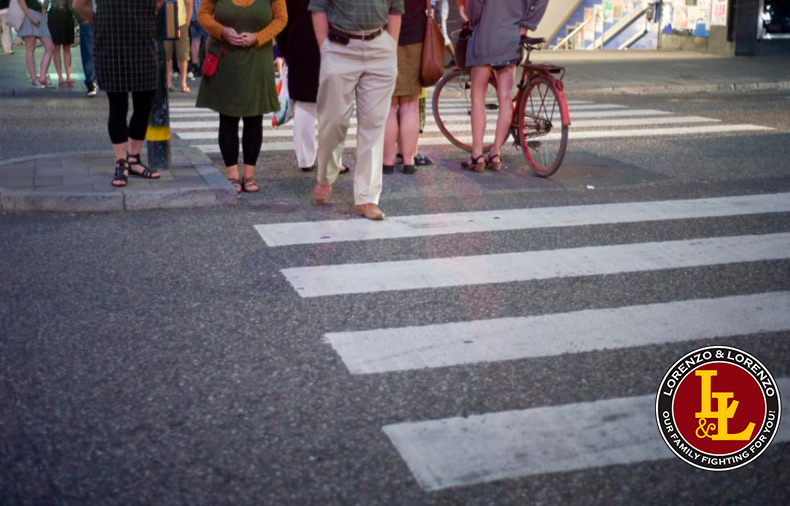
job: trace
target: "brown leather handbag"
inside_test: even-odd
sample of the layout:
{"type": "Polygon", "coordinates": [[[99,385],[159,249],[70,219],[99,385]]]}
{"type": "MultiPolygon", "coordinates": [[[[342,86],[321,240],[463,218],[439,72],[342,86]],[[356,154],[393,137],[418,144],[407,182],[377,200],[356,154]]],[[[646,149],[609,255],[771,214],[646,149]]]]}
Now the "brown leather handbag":
{"type": "Polygon", "coordinates": [[[428,9],[430,9],[430,0],[426,0],[426,25],[421,58],[421,68],[420,79],[423,87],[432,86],[441,79],[444,73],[444,37],[439,27],[434,19],[428,15],[428,9]]]}

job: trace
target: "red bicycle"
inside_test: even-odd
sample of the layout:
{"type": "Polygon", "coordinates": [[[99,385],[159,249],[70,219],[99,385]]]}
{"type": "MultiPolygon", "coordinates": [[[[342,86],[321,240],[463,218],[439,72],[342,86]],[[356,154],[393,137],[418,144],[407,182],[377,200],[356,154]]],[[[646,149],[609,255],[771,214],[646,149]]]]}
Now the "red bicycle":
{"type": "MultiPolygon", "coordinates": [[[[513,137],[514,146],[523,150],[528,165],[537,176],[548,177],[554,174],[562,163],[567,146],[568,130],[571,123],[563,82],[566,68],[549,64],[533,64],[530,60],[531,51],[538,49],[536,45],[545,43],[545,39],[522,37],[521,44],[526,53],[526,59],[521,65],[522,71],[512,103],[513,113],[509,135],[513,137]]],[[[472,152],[471,127],[471,82],[469,69],[455,69],[443,77],[435,86],[432,102],[434,118],[440,131],[454,145],[468,152],[472,152]]],[[[488,151],[494,139],[496,116],[499,107],[497,97],[495,75],[493,71],[486,91],[485,104],[487,118],[484,139],[484,151],[488,151]]]]}

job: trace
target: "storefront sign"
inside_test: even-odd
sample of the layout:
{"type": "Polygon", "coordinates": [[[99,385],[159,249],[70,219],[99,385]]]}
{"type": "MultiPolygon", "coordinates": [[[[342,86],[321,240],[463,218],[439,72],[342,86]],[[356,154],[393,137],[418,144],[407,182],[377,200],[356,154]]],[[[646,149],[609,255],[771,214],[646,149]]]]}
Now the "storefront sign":
{"type": "Polygon", "coordinates": [[[711,26],[726,26],[727,18],[727,14],[728,0],[712,0],[711,15],[711,26]]]}

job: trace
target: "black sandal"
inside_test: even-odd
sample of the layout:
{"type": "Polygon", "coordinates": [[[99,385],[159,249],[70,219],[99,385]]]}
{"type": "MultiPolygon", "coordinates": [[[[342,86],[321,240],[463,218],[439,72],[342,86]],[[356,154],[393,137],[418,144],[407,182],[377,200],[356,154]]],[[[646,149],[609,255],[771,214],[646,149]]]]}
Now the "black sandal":
{"type": "Polygon", "coordinates": [[[149,179],[156,179],[160,178],[160,174],[156,171],[152,171],[149,167],[141,163],[140,158],[140,154],[131,154],[127,152],[126,160],[129,165],[129,175],[133,175],[144,178],[149,179]],[[136,172],[130,169],[132,165],[139,165],[144,169],[140,172],[136,172]]]}
{"type": "Polygon", "coordinates": [[[122,158],[117,160],[115,166],[115,172],[114,177],[111,182],[112,186],[121,188],[126,186],[128,181],[128,175],[129,167],[128,162],[122,158]]]}
{"type": "Polygon", "coordinates": [[[467,161],[461,163],[461,167],[466,170],[472,170],[476,172],[482,172],[486,169],[486,164],[485,157],[482,155],[476,157],[472,157],[467,161]]]}
{"type": "Polygon", "coordinates": [[[500,154],[490,154],[487,159],[486,164],[486,168],[496,171],[500,171],[502,162],[500,154]],[[498,161],[493,161],[496,159],[498,161]]]}

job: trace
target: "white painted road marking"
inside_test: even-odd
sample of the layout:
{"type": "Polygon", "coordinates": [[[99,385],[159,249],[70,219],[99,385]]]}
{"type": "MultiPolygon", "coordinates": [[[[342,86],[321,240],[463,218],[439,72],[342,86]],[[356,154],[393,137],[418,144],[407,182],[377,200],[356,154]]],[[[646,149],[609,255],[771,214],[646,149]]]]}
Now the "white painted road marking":
{"type": "MultiPolygon", "coordinates": [[[[585,128],[643,126],[713,122],[719,122],[720,120],[702,117],[691,116],[685,117],[632,118],[593,120],[581,120],[573,123],[570,128],[574,131],[574,137],[578,129],[585,128]]],[[[264,139],[279,138],[286,141],[293,137],[293,130],[291,123],[279,127],[263,130],[264,139]]],[[[181,139],[188,140],[215,139],[217,135],[217,129],[211,130],[201,130],[189,131],[175,134],[181,139]]],[[[468,117],[459,118],[456,123],[457,127],[452,129],[455,134],[471,134],[471,128],[468,117]]],[[[440,134],[439,126],[427,124],[422,133],[421,141],[427,134],[440,134]]],[[[355,140],[357,132],[357,126],[351,126],[347,132],[348,137],[355,140]]],[[[453,122],[446,122],[450,126],[453,122]]]]}
{"type": "Polygon", "coordinates": [[[568,277],[612,274],[782,259],[790,258],[790,233],[772,234],[698,239],[525,252],[416,260],[288,268],[281,271],[300,296],[309,297],[435,288],[524,281],[568,277]]]}
{"type": "MultiPolygon", "coordinates": [[[[655,393],[644,396],[601,400],[574,404],[509,411],[454,418],[387,425],[383,428],[421,486],[429,491],[503,479],[675,458],[660,436],[655,419],[655,393]]],[[[784,395],[781,417],[786,421],[790,415],[790,378],[777,378],[779,393],[784,395]]],[[[790,441],[790,423],[781,423],[772,444],[790,441]]]]}
{"type": "Polygon", "coordinates": [[[776,292],[613,308],[554,314],[361,331],[329,333],[325,336],[352,374],[370,374],[559,355],[633,347],[684,341],[790,330],[790,292],[776,292]]]}
{"type": "Polygon", "coordinates": [[[604,204],[558,207],[552,207],[388,217],[386,221],[374,223],[368,220],[348,220],[268,224],[254,226],[268,246],[402,238],[465,233],[493,232],[513,230],[670,220],[707,218],[768,213],[790,212],[790,193],[666,201],[604,204]]]}

